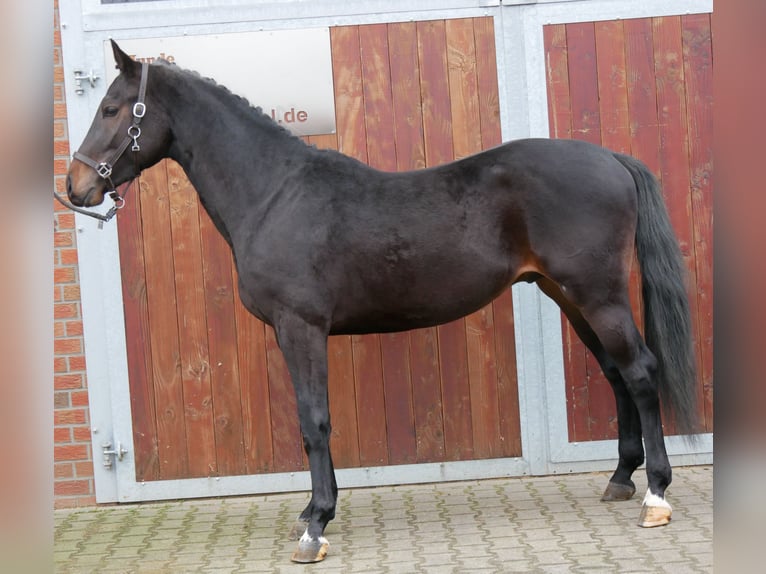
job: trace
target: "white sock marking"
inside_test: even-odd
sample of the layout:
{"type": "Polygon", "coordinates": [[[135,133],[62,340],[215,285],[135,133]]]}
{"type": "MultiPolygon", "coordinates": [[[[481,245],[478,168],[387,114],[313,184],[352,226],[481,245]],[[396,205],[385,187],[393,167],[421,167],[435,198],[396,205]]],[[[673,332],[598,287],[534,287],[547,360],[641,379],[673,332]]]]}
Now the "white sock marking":
{"type": "Polygon", "coordinates": [[[643,503],[644,506],[657,507],[663,507],[668,509],[672,511],[671,505],[663,498],[659,496],[652,493],[651,489],[647,489],[647,492],[644,498],[643,503]]]}
{"type": "MultiPolygon", "coordinates": [[[[311,542],[314,540],[308,533],[308,528],[301,537],[299,542],[304,543],[311,542]]],[[[323,535],[318,538],[320,545],[325,545],[325,544],[329,545],[328,541],[323,535]]]]}

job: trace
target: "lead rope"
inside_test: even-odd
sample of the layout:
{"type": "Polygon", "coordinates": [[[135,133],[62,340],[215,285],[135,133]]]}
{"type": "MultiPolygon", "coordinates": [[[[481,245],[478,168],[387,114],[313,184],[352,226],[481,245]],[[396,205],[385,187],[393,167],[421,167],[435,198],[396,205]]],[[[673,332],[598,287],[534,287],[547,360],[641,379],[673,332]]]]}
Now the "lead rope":
{"type": "Polygon", "coordinates": [[[108,194],[114,202],[113,206],[104,214],[78,207],[74,205],[54,190],[54,198],[71,210],[92,217],[99,220],[98,229],[103,229],[104,222],[110,221],[125,204],[125,196],[118,193],[111,177],[113,166],[123,154],[132,141],[131,151],[136,152],[140,151],[138,140],[141,134],[140,123],[146,112],[145,97],[149,63],[143,62],[142,67],[140,85],[137,100],[132,109],[133,120],[127,131],[127,135],[109,162],[97,162],[76,150],[72,157],[93,168],[101,178],[106,180],[109,187],[108,194]]]}
{"type": "Polygon", "coordinates": [[[112,219],[118,210],[124,206],[125,202],[124,196],[120,196],[115,192],[117,199],[110,192],[110,197],[115,201],[115,205],[108,210],[106,214],[103,214],[78,207],[74,205],[54,190],[53,192],[54,198],[66,207],[71,210],[94,218],[100,220],[98,225],[99,229],[103,229],[103,223],[112,219]]]}

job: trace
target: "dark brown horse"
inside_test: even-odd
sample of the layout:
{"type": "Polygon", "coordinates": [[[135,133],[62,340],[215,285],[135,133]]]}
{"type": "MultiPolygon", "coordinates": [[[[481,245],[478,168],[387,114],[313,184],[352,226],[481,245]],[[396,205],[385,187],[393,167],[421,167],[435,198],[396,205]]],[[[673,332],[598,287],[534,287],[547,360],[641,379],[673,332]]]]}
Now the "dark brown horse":
{"type": "Polygon", "coordinates": [[[137,64],[114,45],[114,55],[121,73],[111,85],[71,167],[67,183],[70,202],[81,207],[96,206],[119,185],[167,156],[181,164],[210,216],[234,252],[243,304],[257,317],[273,326],[292,378],[312,482],[312,499],[299,518],[305,529],[293,559],[302,562],[322,560],[328,548],[322,532],[335,514],[337,489],[329,445],[330,428],[326,356],[328,335],[399,331],[445,323],[479,309],[516,281],[534,282],[561,307],[579,335],[598,360],[616,395],[619,424],[619,461],[603,499],[629,499],[636,490],[630,476],[644,460],[645,441],[648,485],[640,520],[642,527],[668,523],[671,511],[664,494],[672,479],[660,418],[660,395],[684,433],[695,429],[695,376],[682,260],[656,180],[639,160],[579,141],[534,139],[515,141],[447,165],[406,173],[382,173],[342,154],[309,147],[240,98],[211,81],[167,63],[137,64]],[[634,251],[638,257],[643,280],[646,344],[633,322],[627,286],[634,251]]]}

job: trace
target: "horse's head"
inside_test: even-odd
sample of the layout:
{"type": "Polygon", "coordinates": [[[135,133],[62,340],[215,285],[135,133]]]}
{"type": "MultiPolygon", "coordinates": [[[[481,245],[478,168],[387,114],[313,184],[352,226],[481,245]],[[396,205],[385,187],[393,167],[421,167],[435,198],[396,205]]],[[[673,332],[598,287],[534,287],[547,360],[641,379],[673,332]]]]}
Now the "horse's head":
{"type": "Polygon", "coordinates": [[[157,83],[148,76],[156,74],[153,68],[150,74],[147,66],[133,60],[112,40],[114,57],[120,73],[110,86],[98,109],[91,126],[79,150],[74,155],[67,178],[67,192],[70,202],[77,206],[94,206],[102,203],[105,195],[117,186],[138,176],[141,170],[152,165],[164,157],[170,142],[170,132],[167,118],[156,103],[157,83]]]}

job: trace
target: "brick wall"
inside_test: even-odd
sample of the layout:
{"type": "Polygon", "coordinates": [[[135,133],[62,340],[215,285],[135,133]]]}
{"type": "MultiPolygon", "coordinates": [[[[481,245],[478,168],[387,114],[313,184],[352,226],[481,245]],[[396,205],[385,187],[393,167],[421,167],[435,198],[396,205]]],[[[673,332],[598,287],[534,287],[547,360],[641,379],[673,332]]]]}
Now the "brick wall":
{"type": "MultiPolygon", "coordinates": [[[[92,451],[91,453],[87,384],[86,380],[78,266],[74,214],[54,201],[55,226],[54,231],[54,481],[54,506],[57,508],[95,504],[92,451]]],[[[65,192],[65,178],[70,158],[64,89],[64,78],[58,8],[58,0],[54,0],[54,110],[54,178],[56,191],[65,192]]]]}

